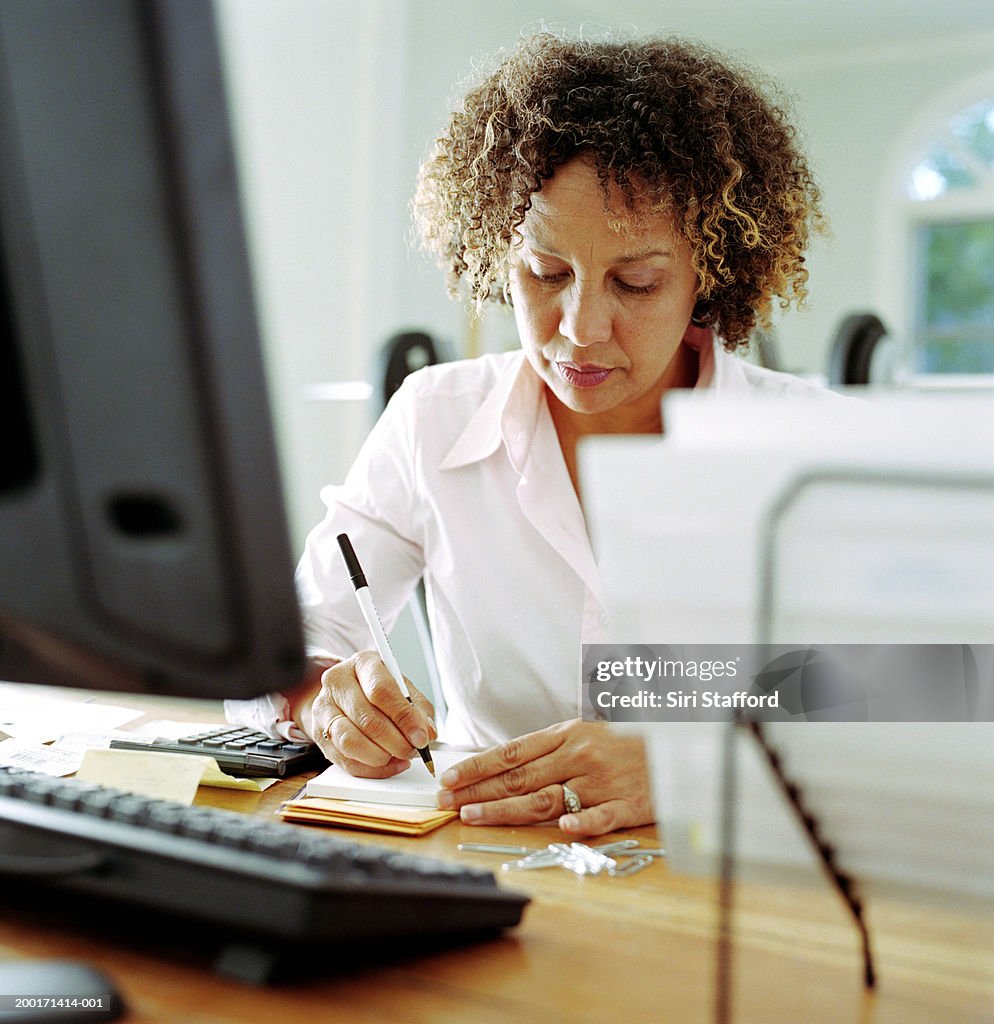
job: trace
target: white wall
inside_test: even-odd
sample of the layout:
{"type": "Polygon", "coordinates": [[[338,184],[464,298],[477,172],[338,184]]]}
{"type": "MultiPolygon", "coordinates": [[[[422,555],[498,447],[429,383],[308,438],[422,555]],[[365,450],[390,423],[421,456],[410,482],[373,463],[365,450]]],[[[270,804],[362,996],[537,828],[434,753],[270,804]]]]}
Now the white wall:
{"type": "MultiPolygon", "coordinates": [[[[435,332],[462,348],[481,341],[469,331],[465,310],[447,300],[441,274],[407,247],[407,206],[419,160],[473,62],[541,24],[595,30],[596,0],[511,0],[490,4],[446,0],[222,0],[220,8],[230,65],[264,327],[270,354],[295,541],[321,513],[316,496],[321,483],[341,479],[370,420],[372,406],[306,403],[301,393],[308,383],[364,376],[376,346],[396,330],[415,326],[435,332]]],[[[869,307],[901,326],[902,255],[883,202],[904,137],[934,98],[994,68],[994,39],[989,12],[971,33],[961,20],[942,37],[914,38],[922,5],[909,4],[900,43],[886,42],[886,25],[860,36],[854,21],[865,6],[819,4],[803,9],[820,18],[818,34],[806,30],[797,4],[746,3],[709,5],[704,23],[701,4],[674,0],[666,4],[618,0],[604,6],[596,21],[605,26],[696,35],[750,59],[779,78],[794,97],[797,116],[823,190],[834,234],[814,244],[811,255],[811,301],[807,312],[787,314],[780,326],[782,353],[789,368],[809,372],[824,370],[833,329],[845,312],[869,307]],[[775,13],[777,32],[765,32],[755,10],[775,13]]],[[[483,347],[514,343],[510,324],[500,320],[483,329],[483,347]]]]}
{"type": "Polygon", "coordinates": [[[875,46],[826,53],[818,58],[771,60],[768,65],[797,97],[797,111],[824,196],[832,234],[813,243],[809,261],[812,295],[807,313],[789,317],[782,327],[784,349],[790,352],[792,365],[805,370],[824,369],[833,330],[845,313],[867,308],[878,313],[891,330],[903,336],[909,328],[906,305],[912,269],[899,219],[907,201],[901,187],[913,159],[910,143],[920,143],[923,113],[941,106],[943,97],[960,96],[963,84],[987,78],[994,93],[994,33],[875,46]]]}
{"type": "Polygon", "coordinates": [[[346,3],[334,0],[221,0],[218,10],[225,49],[262,328],[267,348],[294,541],[299,547],[306,529],[320,517],[319,487],[343,477],[369,425],[372,409],[366,404],[315,402],[304,397],[311,383],[367,377],[374,346],[397,325],[396,283],[404,274],[405,251],[398,241],[406,219],[405,195],[409,174],[399,158],[402,142],[406,3],[381,0],[346,3]]]}
{"type": "MultiPolygon", "coordinates": [[[[882,201],[901,204],[892,184],[898,157],[925,109],[937,98],[986,73],[994,74],[994,33],[985,14],[982,32],[967,32],[951,24],[948,36],[881,41],[879,32],[863,44],[855,27],[844,44],[820,25],[821,36],[804,32],[803,15],[794,28],[798,37],[789,45],[787,27],[766,35],[754,28],[750,37],[738,26],[720,24],[714,11],[708,24],[711,35],[702,35],[701,5],[688,3],[566,2],[557,5],[505,2],[484,17],[458,16],[455,0],[421,0],[412,7],[408,42],[413,51],[434,47],[436,59],[413,74],[407,90],[408,136],[427,140],[444,112],[439,101],[452,93],[452,84],[471,67],[474,56],[513,42],[517,35],[545,18],[554,26],[597,32],[599,24],[625,31],[672,32],[698,38],[758,67],[778,81],[792,102],[803,140],[823,193],[832,235],[813,240],[809,260],[811,298],[804,312],[788,312],[778,325],[782,357],[790,369],[809,373],[825,371],[833,332],[844,314],[865,308],[880,312],[886,324],[903,330],[904,277],[896,271],[895,234],[882,201]],[[595,22],[590,15],[599,8],[603,12],[595,22]]],[[[444,312],[424,290],[410,293],[409,307],[441,322],[444,312]]],[[[770,0],[736,4],[739,10],[787,11],[770,0]]],[[[840,25],[856,14],[837,3],[840,25]]]]}

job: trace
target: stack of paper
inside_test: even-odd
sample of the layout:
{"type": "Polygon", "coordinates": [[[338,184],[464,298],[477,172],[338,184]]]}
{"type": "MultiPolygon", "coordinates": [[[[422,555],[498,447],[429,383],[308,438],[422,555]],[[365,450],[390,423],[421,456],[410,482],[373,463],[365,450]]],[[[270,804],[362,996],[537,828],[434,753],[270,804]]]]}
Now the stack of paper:
{"type": "Polygon", "coordinates": [[[859,401],[822,397],[803,401],[774,396],[709,396],[677,390],[666,397],[664,438],[614,435],[586,439],[579,452],[585,511],[611,617],[604,640],[618,644],[773,643],[994,643],[994,531],[991,514],[994,455],[994,394],[868,394],[859,401]],[[758,634],[766,582],[772,603],[766,637],[758,634]],[[632,501],[632,481],[637,481],[638,501],[632,501]]]}
{"type": "MultiPolygon", "coordinates": [[[[824,837],[836,846],[838,866],[855,878],[865,896],[889,893],[912,894],[959,903],[965,900],[980,913],[994,910],[994,821],[989,808],[994,782],[994,724],[987,722],[915,723],[911,722],[803,723],[776,722],[765,725],[768,741],[781,755],[786,773],[800,788],[806,809],[818,819],[824,837]]],[[[727,724],[677,722],[655,727],[649,745],[657,804],[672,870],[712,874],[719,869],[722,744],[727,724]]],[[[807,869],[820,877],[821,870],[809,843],[756,744],[746,732],[740,731],[737,747],[735,851],[739,868],[807,869]]]]}
{"type": "MultiPolygon", "coordinates": [[[[370,779],[353,776],[337,765],[333,765],[307,783],[305,795],[281,805],[278,813],[286,820],[407,835],[422,835],[457,817],[457,812],[440,810],[435,807],[438,784],[420,760],[415,760],[407,771],[388,779],[370,779]]],[[[437,776],[468,755],[465,751],[434,750],[433,755],[437,776]]]]}
{"type": "Polygon", "coordinates": [[[401,835],[420,836],[437,828],[458,816],[456,811],[445,811],[432,808],[405,807],[386,804],[369,804],[348,800],[340,800],[318,797],[305,797],[284,803],[277,812],[285,820],[302,823],[349,828],[401,835]]]}
{"type": "MultiPolygon", "coordinates": [[[[604,639],[619,645],[749,644],[852,645],[852,656],[870,657],[877,645],[904,645],[909,665],[925,665],[925,691],[914,698],[935,710],[919,722],[774,722],[766,731],[843,867],[866,889],[909,888],[964,899],[988,912],[994,900],[994,822],[989,805],[994,783],[994,729],[987,645],[994,645],[994,474],[994,394],[860,393],[860,401],[835,399],[789,400],[777,395],[722,396],[675,390],[666,397],[664,438],[610,436],[585,441],[579,452],[584,506],[611,616],[604,639]],[[978,668],[971,683],[965,647],[978,668]]],[[[650,755],[656,801],[672,868],[717,870],[720,863],[722,740],[728,729],[715,723],[668,721],[641,725],[650,755]]],[[[736,848],[740,862],[817,868],[810,846],[756,744],[743,733],[738,742],[736,848]]]]}

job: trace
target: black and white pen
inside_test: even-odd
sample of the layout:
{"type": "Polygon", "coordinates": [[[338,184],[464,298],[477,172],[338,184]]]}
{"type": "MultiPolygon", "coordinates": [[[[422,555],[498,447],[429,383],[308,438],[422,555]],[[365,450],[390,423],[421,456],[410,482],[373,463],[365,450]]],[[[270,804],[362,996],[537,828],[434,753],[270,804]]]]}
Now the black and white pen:
{"type": "MultiPolygon", "coordinates": [[[[409,702],[413,704],[408,688],[387,637],[372,599],[368,584],[348,535],[343,533],[337,537],[349,575],[354,587],[357,600],[364,618],[372,634],[377,652],[403,694],[409,702]]],[[[418,748],[418,752],[431,775],[436,775],[429,746],[418,748]]]]}

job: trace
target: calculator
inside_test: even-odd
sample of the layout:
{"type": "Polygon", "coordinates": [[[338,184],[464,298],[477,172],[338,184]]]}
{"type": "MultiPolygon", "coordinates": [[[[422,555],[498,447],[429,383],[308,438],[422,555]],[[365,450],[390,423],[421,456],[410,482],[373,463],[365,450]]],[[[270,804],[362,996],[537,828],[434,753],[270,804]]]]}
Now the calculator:
{"type": "Polygon", "coordinates": [[[327,762],[316,743],[274,739],[265,733],[248,728],[223,726],[196,729],[186,736],[176,739],[136,737],[132,739],[112,739],[110,748],[206,755],[212,757],[226,774],[243,777],[282,777],[328,766],[327,762]]]}

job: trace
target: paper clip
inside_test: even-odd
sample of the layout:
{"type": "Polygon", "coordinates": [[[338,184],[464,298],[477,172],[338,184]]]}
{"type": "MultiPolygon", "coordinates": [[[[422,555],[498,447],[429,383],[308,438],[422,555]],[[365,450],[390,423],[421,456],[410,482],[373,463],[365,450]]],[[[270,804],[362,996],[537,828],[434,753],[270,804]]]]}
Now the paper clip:
{"type": "Polygon", "coordinates": [[[655,858],[652,856],[643,854],[628,860],[622,865],[609,869],[608,874],[612,877],[626,877],[634,874],[642,870],[652,864],[655,858]]]}
{"type": "Polygon", "coordinates": [[[621,854],[628,855],[624,851],[631,851],[638,848],[640,844],[639,840],[630,839],[609,842],[592,848],[598,852],[607,856],[612,856],[616,854],[621,854]]]}
{"type": "Polygon", "coordinates": [[[564,866],[578,874],[598,874],[603,871],[608,871],[617,866],[617,862],[602,852],[581,843],[573,842],[564,853],[564,866]]]}
{"type": "Polygon", "coordinates": [[[557,866],[561,863],[561,853],[550,846],[544,850],[537,851],[518,860],[506,862],[501,865],[502,870],[531,870],[557,866]]]}
{"type": "Polygon", "coordinates": [[[551,863],[564,868],[578,875],[597,874],[607,870],[616,865],[616,861],[581,843],[575,842],[568,845],[564,843],[550,844],[546,852],[551,863]]]}
{"type": "Polygon", "coordinates": [[[458,848],[478,852],[527,852],[526,856],[514,861],[508,861],[501,865],[503,870],[532,870],[560,866],[578,875],[594,875],[605,873],[611,877],[626,877],[639,871],[650,865],[656,857],[665,855],[663,848],[647,849],[641,848],[638,840],[622,840],[593,847],[578,842],[550,844],[543,850],[529,851],[525,848],[496,846],[488,844],[460,844],[458,848]],[[615,858],[624,858],[624,864],[615,858]]]}
{"type": "Polygon", "coordinates": [[[540,852],[536,849],[522,846],[476,843],[461,843],[457,845],[457,850],[463,852],[489,853],[507,855],[528,855],[540,852]]]}

